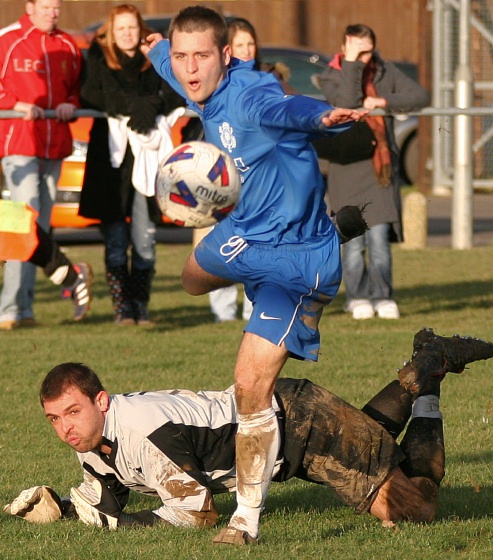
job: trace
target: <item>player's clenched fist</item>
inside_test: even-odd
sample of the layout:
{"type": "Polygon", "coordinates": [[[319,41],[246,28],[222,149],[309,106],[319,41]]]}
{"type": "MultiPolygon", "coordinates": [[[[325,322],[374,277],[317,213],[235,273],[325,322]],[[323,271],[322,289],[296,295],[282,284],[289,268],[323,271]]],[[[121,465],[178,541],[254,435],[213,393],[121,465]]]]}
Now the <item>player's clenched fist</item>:
{"type": "Polygon", "coordinates": [[[62,518],[62,506],[60,498],[49,486],[34,486],[30,488],[22,491],[11,503],[6,505],[3,510],[5,513],[20,517],[32,523],[48,523],[62,518]]]}

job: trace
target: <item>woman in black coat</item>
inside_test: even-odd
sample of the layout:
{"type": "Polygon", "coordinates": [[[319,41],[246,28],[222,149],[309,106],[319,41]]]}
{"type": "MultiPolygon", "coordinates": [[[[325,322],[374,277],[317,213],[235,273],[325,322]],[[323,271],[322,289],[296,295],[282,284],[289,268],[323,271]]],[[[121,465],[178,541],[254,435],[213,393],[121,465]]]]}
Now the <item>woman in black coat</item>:
{"type": "Polygon", "coordinates": [[[83,216],[101,220],[101,229],[104,237],[106,274],[113,301],[116,323],[120,325],[149,324],[148,305],[155,262],[155,228],[161,217],[152,192],[153,184],[144,194],[136,189],[132,176],[135,158],[130,143],[130,136],[148,135],[156,131],[156,118],[184,103],[157,74],[139,48],[141,43],[150,32],[136,7],[125,4],[111,9],[108,19],[99,30],[89,50],[85,76],[81,91],[83,106],[106,112],[110,119],[96,118],[91,130],[79,212],[83,216]]]}
{"type": "MultiPolygon", "coordinates": [[[[364,215],[370,229],[364,234],[345,243],[343,253],[343,276],[346,288],[346,310],[357,320],[372,318],[375,314],[384,319],[397,319],[401,316],[393,294],[392,261],[390,242],[402,241],[401,204],[398,148],[395,141],[393,117],[370,116],[365,119],[373,138],[374,149],[368,154],[362,149],[360,158],[355,157],[360,144],[355,141],[348,145],[353,162],[336,162],[333,158],[329,166],[328,182],[331,211],[337,212],[345,205],[354,205],[366,208],[364,215]]],[[[347,26],[344,34],[342,52],[335,56],[321,76],[321,85],[326,98],[332,105],[352,108],[363,107],[369,110],[381,108],[394,112],[416,111],[429,103],[429,93],[416,82],[401,72],[391,63],[383,61],[375,52],[376,38],[371,28],[362,24],[347,26]]],[[[363,136],[360,128],[356,129],[361,143],[363,136]]],[[[341,138],[335,140],[341,146],[341,138]]]]}

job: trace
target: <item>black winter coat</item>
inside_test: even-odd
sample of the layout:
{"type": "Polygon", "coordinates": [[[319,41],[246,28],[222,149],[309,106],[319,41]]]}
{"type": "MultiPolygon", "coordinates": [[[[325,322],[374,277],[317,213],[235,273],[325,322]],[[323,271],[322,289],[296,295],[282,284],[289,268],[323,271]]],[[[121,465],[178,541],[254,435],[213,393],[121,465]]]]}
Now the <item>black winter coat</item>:
{"type": "MultiPolygon", "coordinates": [[[[401,182],[399,171],[399,153],[394,134],[394,118],[388,115],[385,119],[387,139],[392,159],[392,185],[388,188],[382,188],[378,183],[371,159],[345,165],[330,163],[328,179],[330,207],[335,212],[345,205],[366,205],[365,217],[370,227],[383,223],[391,223],[390,241],[403,241],[400,192],[401,182]]],[[[387,100],[386,110],[400,112],[417,110],[427,105],[429,101],[429,94],[424,88],[401,72],[394,64],[384,61],[375,55],[377,69],[374,79],[377,94],[387,100]]],[[[321,75],[321,85],[326,98],[333,106],[355,108],[362,106],[364,97],[362,86],[365,64],[360,61],[350,62],[343,60],[341,70],[329,66],[321,75]]]]}
{"type": "MultiPolygon", "coordinates": [[[[139,132],[146,132],[153,128],[156,117],[160,114],[167,114],[177,107],[184,105],[184,100],[179,96],[162,80],[151,66],[142,72],[141,69],[145,63],[145,58],[139,50],[132,59],[121,52],[119,57],[123,70],[113,70],[108,67],[102,50],[98,43],[94,41],[89,50],[81,91],[82,106],[105,112],[110,116],[130,116],[129,127],[139,132]]],[[[79,210],[79,215],[107,222],[123,220],[130,215],[135,190],[131,181],[134,157],[128,146],[122,165],[118,168],[111,167],[108,139],[108,126],[106,118],[95,118],[90,134],[89,144],[79,210]]],[[[148,198],[150,215],[157,223],[160,219],[160,213],[153,197],[148,198]]]]}

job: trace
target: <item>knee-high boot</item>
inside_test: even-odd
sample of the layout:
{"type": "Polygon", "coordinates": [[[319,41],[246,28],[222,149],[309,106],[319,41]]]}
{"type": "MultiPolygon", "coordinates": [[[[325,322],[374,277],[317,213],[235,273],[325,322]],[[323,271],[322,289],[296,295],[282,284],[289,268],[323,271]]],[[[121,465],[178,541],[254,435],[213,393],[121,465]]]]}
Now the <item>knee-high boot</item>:
{"type": "Polygon", "coordinates": [[[131,296],[131,290],[130,279],[127,267],[123,266],[107,269],[106,274],[107,282],[110,288],[115,314],[115,323],[119,325],[130,325],[135,324],[135,314],[132,303],[131,296]]]}
{"type": "Polygon", "coordinates": [[[398,380],[394,380],[385,387],[366,404],[361,410],[382,425],[396,440],[405,427],[411,415],[412,405],[412,396],[409,390],[403,388],[400,384],[398,380]]]}
{"type": "Polygon", "coordinates": [[[418,417],[412,419],[409,425],[401,443],[401,448],[406,456],[406,459],[399,465],[408,478],[417,477],[425,477],[431,479],[438,487],[445,474],[445,453],[444,444],[443,423],[440,418],[434,418],[418,417]]]}
{"type": "Polygon", "coordinates": [[[135,313],[135,319],[138,325],[151,325],[152,323],[149,317],[148,306],[150,296],[152,281],[154,274],[154,270],[153,268],[142,270],[132,268],[131,275],[132,294],[135,313]]]}

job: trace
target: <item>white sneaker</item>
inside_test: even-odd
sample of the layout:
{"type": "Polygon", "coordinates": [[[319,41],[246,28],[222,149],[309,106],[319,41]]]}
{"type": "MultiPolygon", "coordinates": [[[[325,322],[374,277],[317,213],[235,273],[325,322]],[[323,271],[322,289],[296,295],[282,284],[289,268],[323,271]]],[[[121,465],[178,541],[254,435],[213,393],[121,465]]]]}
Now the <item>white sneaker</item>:
{"type": "Polygon", "coordinates": [[[397,305],[395,301],[391,300],[379,300],[375,302],[374,307],[375,311],[381,319],[400,319],[400,313],[397,305]]]}
{"type": "Polygon", "coordinates": [[[374,309],[371,303],[368,299],[353,299],[348,302],[345,307],[345,311],[352,313],[353,319],[358,320],[364,320],[373,318],[375,314],[374,309]]]}

